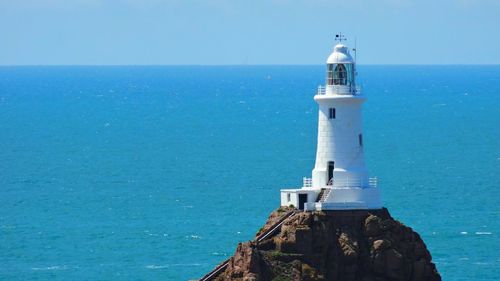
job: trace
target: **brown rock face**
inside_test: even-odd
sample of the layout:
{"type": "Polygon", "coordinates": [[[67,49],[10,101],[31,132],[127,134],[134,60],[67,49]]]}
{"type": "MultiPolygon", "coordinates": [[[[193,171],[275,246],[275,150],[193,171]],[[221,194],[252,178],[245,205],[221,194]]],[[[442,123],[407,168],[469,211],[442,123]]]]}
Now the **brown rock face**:
{"type": "MultiPolygon", "coordinates": [[[[228,265],[222,273],[217,276],[215,280],[269,281],[300,280],[310,281],[317,280],[366,281],[433,281],[442,280],[431,260],[431,256],[419,235],[391,217],[386,208],[380,210],[352,211],[299,212],[286,219],[280,230],[277,234],[259,242],[255,241],[239,244],[235,254],[229,261],[228,265]]],[[[264,233],[290,209],[279,209],[271,214],[268,221],[258,234],[264,233]]]]}

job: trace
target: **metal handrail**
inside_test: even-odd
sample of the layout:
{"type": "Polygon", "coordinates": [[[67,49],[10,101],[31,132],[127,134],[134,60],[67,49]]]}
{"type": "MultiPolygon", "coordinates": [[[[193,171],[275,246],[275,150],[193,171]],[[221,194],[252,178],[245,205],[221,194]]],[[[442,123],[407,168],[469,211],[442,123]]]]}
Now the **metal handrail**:
{"type": "MultiPolygon", "coordinates": [[[[359,187],[364,187],[366,183],[364,180],[360,179],[354,179],[345,178],[347,179],[334,180],[332,186],[335,188],[340,188],[359,187]]],[[[378,183],[378,179],[375,177],[371,178],[369,178],[367,183],[369,187],[377,187],[378,183]]]]}
{"type": "MultiPolygon", "coordinates": [[[[329,85],[329,87],[332,87],[332,91],[334,94],[343,95],[360,95],[362,94],[362,90],[361,86],[357,85],[356,86],[342,85],[329,85]],[[342,91],[346,89],[348,89],[348,91],[342,91]]],[[[317,95],[326,95],[326,87],[321,85],[319,85],[317,91],[317,95]]]]}
{"type": "MultiPolygon", "coordinates": [[[[334,188],[357,187],[364,187],[366,182],[364,180],[356,179],[349,179],[348,177],[344,179],[336,179],[332,178],[328,181],[327,186],[330,186],[334,188]]],[[[378,178],[376,177],[370,177],[367,182],[369,187],[377,187],[378,183],[378,178]]],[[[303,177],[303,187],[312,187],[312,178],[309,178],[303,177]]]]}
{"type": "Polygon", "coordinates": [[[312,187],[312,178],[309,178],[303,177],[303,187],[312,187]]]}
{"type": "Polygon", "coordinates": [[[317,94],[320,95],[324,95],[326,94],[326,90],[325,86],[320,86],[322,85],[318,86],[317,94]]]}

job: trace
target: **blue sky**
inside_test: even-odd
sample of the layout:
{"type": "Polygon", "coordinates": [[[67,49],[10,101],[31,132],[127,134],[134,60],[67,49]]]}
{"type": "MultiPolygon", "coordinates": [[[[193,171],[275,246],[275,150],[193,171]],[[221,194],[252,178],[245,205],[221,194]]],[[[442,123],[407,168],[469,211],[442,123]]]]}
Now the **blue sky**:
{"type": "Polygon", "coordinates": [[[368,1],[354,0],[329,1],[323,0],[172,0],[168,1],[154,0],[0,0],[0,65],[133,65],[137,64],[172,65],[186,64],[193,65],[260,64],[323,64],[334,44],[334,35],[341,30],[350,40],[346,43],[351,46],[357,37],[358,61],[362,64],[500,64],[500,0],[419,0],[372,0],[368,1]]]}

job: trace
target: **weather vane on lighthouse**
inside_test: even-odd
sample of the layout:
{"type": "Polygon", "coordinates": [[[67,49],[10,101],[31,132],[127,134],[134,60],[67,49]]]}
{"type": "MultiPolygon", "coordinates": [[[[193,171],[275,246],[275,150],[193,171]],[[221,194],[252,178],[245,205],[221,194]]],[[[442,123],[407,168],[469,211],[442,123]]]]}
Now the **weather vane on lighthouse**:
{"type": "Polygon", "coordinates": [[[365,165],[362,123],[362,105],[366,99],[356,82],[356,61],[351,55],[348,47],[341,43],[347,39],[340,33],[335,35],[335,40],[339,42],[334,48],[326,63],[327,69],[325,86],[320,86],[314,98],[319,107],[317,148],[315,165],[313,169],[311,178],[303,178],[303,185],[300,189],[281,189],[281,206],[293,205],[302,210],[311,211],[318,210],[337,210],[378,209],[382,208],[377,179],[369,177],[368,171],[365,165]]]}
{"type": "Polygon", "coordinates": [[[348,39],[341,33],[335,35],[335,39],[337,42],[338,40],[341,45],[342,41],[346,41],[348,39]]]}

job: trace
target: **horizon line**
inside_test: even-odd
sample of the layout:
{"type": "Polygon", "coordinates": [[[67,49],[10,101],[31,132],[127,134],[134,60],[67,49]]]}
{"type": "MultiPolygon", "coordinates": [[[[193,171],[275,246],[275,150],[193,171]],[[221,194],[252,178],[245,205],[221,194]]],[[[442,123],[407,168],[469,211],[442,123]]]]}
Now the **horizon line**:
{"type": "MultiPolygon", "coordinates": [[[[326,64],[0,64],[0,67],[247,67],[270,66],[320,66],[326,64]]],[[[466,63],[462,64],[458,63],[442,64],[433,64],[415,63],[401,64],[356,64],[362,66],[500,66],[500,63],[484,63],[472,64],[466,63]]]]}

